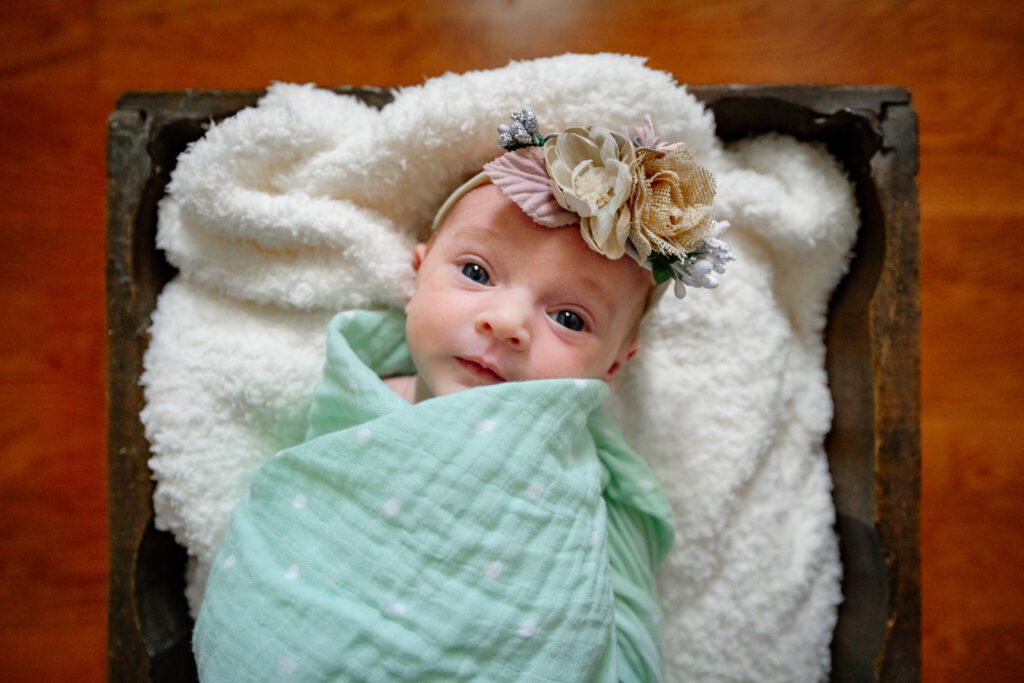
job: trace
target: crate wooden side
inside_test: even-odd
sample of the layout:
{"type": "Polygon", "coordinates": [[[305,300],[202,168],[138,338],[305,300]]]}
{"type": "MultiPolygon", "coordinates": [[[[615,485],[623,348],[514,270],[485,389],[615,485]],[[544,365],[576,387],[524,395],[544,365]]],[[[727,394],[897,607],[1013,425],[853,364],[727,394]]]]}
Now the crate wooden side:
{"type": "MultiPolygon", "coordinates": [[[[184,597],[186,553],[169,534],[154,528],[152,501],[153,484],[147,462],[151,454],[138,415],[145,401],[139,383],[149,339],[148,326],[161,289],[176,273],[156,247],[157,206],[181,151],[204,134],[210,121],[222,119],[257,101],[260,92],[191,91],[175,93],[141,93],[124,95],[108,120],[107,253],[108,386],[108,507],[109,541],[108,677],[110,681],[184,681],[197,680],[191,647],[192,624],[184,597]]],[[[378,107],[391,98],[389,92],[371,87],[352,89],[351,93],[378,107]]]]}
{"type": "MultiPolygon", "coordinates": [[[[833,681],[917,681],[920,672],[918,521],[919,505],[917,199],[916,181],[917,149],[916,119],[906,91],[894,88],[795,86],[705,86],[691,88],[715,112],[719,136],[728,141],[771,130],[822,143],[844,164],[854,182],[862,220],[854,262],[832,299],[826,336],[828,373],[836,407],[833,428],[826,443],[833,480],[844,573],[844,597],[833,641],[833,681]]],[[[109,121],[108,162],[108,235],[110,602],[107,670],[111,680],[195,680],[190,644],[191,625],[183,594],[184,553],[166,533],[154,530],[147,442],[137,415],[143,404],[138,382],[147,341],[147,325],[159,292],[174,273],[155,247],[156,207],[178,156],[188,143],[201,137],[209,120],[222,118],[256,102],[261,92],[183,92],[124,95],[109,121]]],[[[392,98],[390,92],[372,88],[339,89],[380,108],[392,98]]]]}
{"type": "Polygon", "coordinates": [[[862,220],[851,268],[831,298],[826,336],[826,367],[835,405],[834,423],[826,441],[844,572],[842,603],[832,645],[834,681],[911,681],[920,679],[919,506],[920,502],[918,201],[917,188],[918,142],[916,114],[906,90],[891,87],[717,86],[693,89],[715,113],[719,136],[727,141],[772,130],[823,143],[844,164],[854,186],[862,220]]]}
{"type": "Polygon", "coordinates": [[[143,404],[143,398],[137,385],[145,343],[139,332],[148,313],[140,302],[132,252],[135,242],[134,221],[149,169],[136,140],[143,125],[141,116],[136,112],[116,111],[108,121],[107,249],[106,281],[108,354],[108,511],[109,521],[108,676],[113,680],[142,680],[148,673],[148,656],[144,645],[135,632],[133,590],[136,545],[151,515],[151,489],[146,461],[148,450],[143,431],[136,417],[143,404]]]}

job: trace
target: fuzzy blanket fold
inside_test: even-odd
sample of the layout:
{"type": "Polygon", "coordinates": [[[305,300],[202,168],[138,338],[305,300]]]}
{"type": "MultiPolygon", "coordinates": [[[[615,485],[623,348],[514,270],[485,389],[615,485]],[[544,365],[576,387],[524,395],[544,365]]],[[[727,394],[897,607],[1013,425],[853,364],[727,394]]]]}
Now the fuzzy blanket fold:
{"type": "Polygon", "coordinates": [[[675,543],[657,577],[665,618],[665,664],[669,680],[814,682],[827,676],[840,573],[823,440],[831,419],[822,337],[829,294],[842,274],[858,225],[853,192],[839,165],[822,148],[771,135],[723,147],[715,137],[712,116],[668,74],[647,69],[641,59],[611,55],[566,55],[518,63],[492,71],[445,75],[397,92],[395,101],[380,111],[312,86],[274,84],[259,104],[217,125],[181,156],[160,209],[158,243],[181,274],[160,296],[143,381],[148,402],[142,416],[152,448],[157,526],[171,530],[190,554],[189,600],[198,611],[204,583],[232,510],[247,490],[254,471],[272,455],[300,442],[325,351],[324,328],[339,309],[399,307],[410,278],[409,253],[444,198],[462,180],[499,153],[493,128],[513,110],[531,105],[546,131],[586,122],[623,130],[650,114],[662,138],[685,141],[717,178],[716,215],[733,224],[726,236],[737,257],[717,290],[691,292],[683,302],[667,296],[644,322],[642,351],[624,371],[607,408],[661,480],[676,517],[675,543]]]}

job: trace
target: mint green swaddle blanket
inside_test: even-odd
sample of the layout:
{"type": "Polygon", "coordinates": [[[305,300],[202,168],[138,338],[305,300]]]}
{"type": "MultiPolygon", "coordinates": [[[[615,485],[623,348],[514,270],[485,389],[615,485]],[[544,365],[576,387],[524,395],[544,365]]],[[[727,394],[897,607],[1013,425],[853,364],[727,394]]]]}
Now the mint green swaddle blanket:
{"type": "Polygon", "coordinates": [[[255,473],[248,496],[236,508],[209,580],[192,642],[203,681],[302,680],[389,681],[649,681],[662,679],[660,614],[653,572],[672,544],[673,528],[668,502],[650,469],[627,445],[600,405],[608,390],[603,381],[570,379],[504,383],[462,391],[410,405],[384,385],[379,376],[412,374],[400,311],[340,313],[330,324],[324,375],[313,399],[306,441],[275,456],[255,473]]]}

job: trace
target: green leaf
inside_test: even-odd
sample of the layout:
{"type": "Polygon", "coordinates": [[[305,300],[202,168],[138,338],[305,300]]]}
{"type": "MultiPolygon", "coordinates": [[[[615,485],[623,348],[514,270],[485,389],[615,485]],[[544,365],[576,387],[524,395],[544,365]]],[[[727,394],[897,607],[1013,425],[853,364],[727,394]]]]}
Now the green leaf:
{"type": "Polygon", "coordinates": [[[679,260],[674,256],[668,256],[661,254],[655,253],[648,258],[652,268],[652,274],[657,284],[661,284],[673,278],[674,276],[671,265],[674,261],[679,260]]]}

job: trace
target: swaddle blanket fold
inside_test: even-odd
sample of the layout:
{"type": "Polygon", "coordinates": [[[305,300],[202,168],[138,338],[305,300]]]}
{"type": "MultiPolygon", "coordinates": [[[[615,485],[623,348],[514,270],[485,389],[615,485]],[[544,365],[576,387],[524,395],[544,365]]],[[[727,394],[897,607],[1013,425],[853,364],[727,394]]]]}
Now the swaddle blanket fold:
{"type": "Polygon", "coordinates": [[[608,388],[597,380],[541,380],[480,387],[410,405],[384,385],[377,375],[413,372],[404,341],[404,315],[397,311],[342,313],[331,322],[325,369],[312,405],[306,441],[275,456],[255,474],[249,494],[236,509],[211,576],[193,640],[203,681],[278,679],[284,672],[299,680],[655,681],[663,678],[659,612],[653,572],[673,541],[670,508],[651,470],[625,444],[600,407],[608,388]]]}

